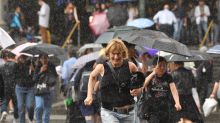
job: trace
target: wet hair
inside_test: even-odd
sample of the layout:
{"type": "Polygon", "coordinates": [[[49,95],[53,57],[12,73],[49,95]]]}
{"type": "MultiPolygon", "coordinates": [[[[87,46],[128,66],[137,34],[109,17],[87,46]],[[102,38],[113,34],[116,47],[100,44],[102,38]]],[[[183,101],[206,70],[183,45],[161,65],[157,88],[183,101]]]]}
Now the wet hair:
{"type": "Polygon", "coordinates": [[[44,53],[43,53],[39,55],[39,58],[48,58],[49,57],[48,54],[44,53]]]}
{"type": "Polygon", "coordinates": [[[184,64],[184,62],[182,61],[174,61],[174,65],[175,64],[183,66],[184,64]]]}
{"type": "Polygon", "coordinates": [[[165,58],[160,56],[158,57],[154,57],[153,62],[153,66],[154,66],[158,65],[156,64],[162,62],[167,62],[165,58]]]}
{"type": "Polygon", "coordinates": [[[114,39],[110,40],[110,41],[105,49],[105,56],[108,57],[109,57],[109,53],[113,51],[120,51],[122,53],[122,57],[126,59],[127,57],[128,59],[128,50],[122,40],[118,39],[114,39]]]}

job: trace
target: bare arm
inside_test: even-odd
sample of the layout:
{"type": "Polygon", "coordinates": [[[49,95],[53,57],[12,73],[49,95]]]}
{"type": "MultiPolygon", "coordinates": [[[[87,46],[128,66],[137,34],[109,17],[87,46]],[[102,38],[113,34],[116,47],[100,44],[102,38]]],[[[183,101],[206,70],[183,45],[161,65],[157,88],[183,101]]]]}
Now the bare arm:
{"type": "Polygon", "coordinates": [[[177,90],[174,82],[173,82],[169,84],[171,92],[175,102],[175,106],[177,111],[181,110],[181,106],[180,105],[178,91],[177,90]]]}
{"type": "Polygon", "coordinates": [[[210,98],[214,98],[218,90],[219,86],[219,82],[215,82],[212,92],[210,96],[210,98]]]}
{"type": "Polygon", "coordinates": [[[102,64],[98,64],[95,68],[91,73],[89,78],[88,87],[87,97],[84,102],[85,102],[85,105],[91,105],[93,101],[93,97],[92,96],[94,89],[94,88],[96,81],[96,77],[97,79],[98,75],[103,74],[104,70],[104,68],[102,64]]]}

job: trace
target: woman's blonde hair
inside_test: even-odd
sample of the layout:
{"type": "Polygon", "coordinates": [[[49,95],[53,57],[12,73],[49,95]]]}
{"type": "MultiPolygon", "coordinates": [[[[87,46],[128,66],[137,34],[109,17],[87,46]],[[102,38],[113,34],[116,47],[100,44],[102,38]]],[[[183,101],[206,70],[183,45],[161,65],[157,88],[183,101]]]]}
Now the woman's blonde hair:
{"type": "Polygon", "coordinates": [[[106,48],[105,49],[105,55],[108,59],[109,57],[109,53],[113,51],[120,51],[118,52],[122,53],[122,57],[125,59],[128,58],[128,50],[126,46],[125,45],[122,40],[118,39],[114,39],[110,40],[106,48]]]}

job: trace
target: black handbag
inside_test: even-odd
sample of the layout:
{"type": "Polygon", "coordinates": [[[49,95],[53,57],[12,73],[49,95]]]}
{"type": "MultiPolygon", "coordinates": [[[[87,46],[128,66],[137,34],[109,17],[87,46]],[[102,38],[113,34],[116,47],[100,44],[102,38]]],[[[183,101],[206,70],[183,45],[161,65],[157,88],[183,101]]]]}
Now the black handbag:
{"type": "Polygon", "coordinates": [[[50,82],[48,81],[52,81],[48,75],[49,74],[44,73],[40,75],[39,78],[39,79],[36,85],[35,86],[35,95],[38,96],[44,95],[50,93],[50,88],[48,83],[50,82]]]}
{"type": "Polygon", "coordinates": [[[150,117],[151,113],[150,108],[153,102],[152,101],[152,96],[149,89],[148,88],[145,92],[145,89],[144,89],[137,103],[137,114],[140,119],[148,120],[150,117]]]}

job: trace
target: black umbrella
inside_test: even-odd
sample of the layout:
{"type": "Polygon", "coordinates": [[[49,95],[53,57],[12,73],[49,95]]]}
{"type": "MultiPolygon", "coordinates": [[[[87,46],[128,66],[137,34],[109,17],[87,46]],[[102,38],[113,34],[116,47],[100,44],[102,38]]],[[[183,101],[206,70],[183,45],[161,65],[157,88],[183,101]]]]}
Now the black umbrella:
{"type": "Polygon", "coordinates": [[[38,44],[33,46],[27,47],[20,52],[25,53],[26,53],[34,55],[38,55],[44,53],[49,54],[47,55],[52,55],[57,58],[62,62],[66,60],[67,59],[67,55],[64,50],[65,49],[63,49],[60,47],[56,45],[48,44],[44,44],[44,43],[42,44],[38,44]]]}
{"type": "Polygon", "coordinates": [[[166,60],[170,62],[179,61],[188,62],[199,61],[210,60],[213,58],[206,53],[200,52],[201,51],[191,50],[192,56],[188,56],[190,57],[174,54],[173,54],[165,56],[166,60]]]}
{"type": "Polygon", "coordinates": [[[128,32],[136,30],[140,30],[139,29],[135,27],[125,26],[118,26],[120,27],[115,27],[110,29],[106,32],[100,35],[95,42],[95,43],[106,44],[111,40],[111,39],[116,38],[125,33],[128,32]]]}
{"type": "Polygon", "coordinates": [[[145,46],[149,48],[153,48],[162,51],[164,51],[176,54],[178,54],[187,56],[191,56],[191,54],[189,50],[186,45],[183,44],[171,38],[170,38],[163,33],[161,32],[149,30],[136,30],[136,31],[124,33],[124,34],[118,37],[125,41],[126,41],[129,43],[130,43],[141,46],[145,46]]]}
{"type": "Polygon", "coordinates": [[[121,6],[114,6],[110,8],[109,8],[107,13],[107,17],[109,22],[111,26],[121,26],[125,25],[128,19],[128,14],[127,9],[126,9],[121,6]]]}

